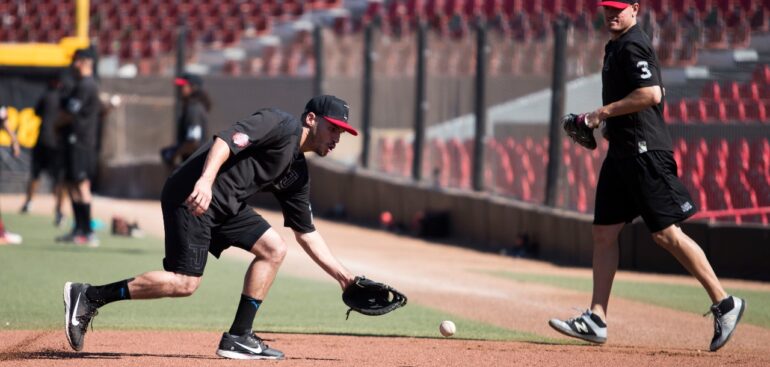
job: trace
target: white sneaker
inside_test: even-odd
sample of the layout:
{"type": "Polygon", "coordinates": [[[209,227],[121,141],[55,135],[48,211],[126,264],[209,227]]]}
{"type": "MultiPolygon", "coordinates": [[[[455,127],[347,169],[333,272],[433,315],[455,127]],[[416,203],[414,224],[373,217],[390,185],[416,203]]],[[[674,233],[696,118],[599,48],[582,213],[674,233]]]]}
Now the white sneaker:
{"type": "Polygon", "coordinates": [[[743,314],[746,306],[745,300],[733,296],[729,296],[718,304],[712,305],[710,311],[714,317],[714,334],[710,346],[710,351],[716,351],[728,342],[743,314]]]}
{"type": "Polygon", "coordinates": [[[16,245],[20,245],[23,241],[22,236],[18,234],[6,231],[1,235],[0,236],[0,244],[16,245]]]}
{"type": "Polygon", "coordinates": [[[594,314],[588,309],[584,313],[576,317],[564,321],[557,319],[551,319],[548,324],[554,329],[562,334],[594,343],[602,344],[606,342],[607,338],[607,326],[603,320],[598,316],[594,314]]]}

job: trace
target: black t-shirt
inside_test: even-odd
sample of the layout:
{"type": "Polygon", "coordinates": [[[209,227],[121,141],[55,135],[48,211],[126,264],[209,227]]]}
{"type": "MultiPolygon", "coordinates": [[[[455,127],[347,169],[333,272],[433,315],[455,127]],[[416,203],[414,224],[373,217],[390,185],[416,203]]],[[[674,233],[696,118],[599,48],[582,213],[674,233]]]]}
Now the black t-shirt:
{"type": "Polygon", "coordinates": [[[38,140],[36,146],[40,146],[48,148],[56,148],[59,142],[57,138],[55,124],[58,118],[61,104],[60,95],[59,91],[56,89],[48,89],[43,95],[36,105],[35,110],[36,115],[40,117],[41,121],[38,140]]]}
{"type": "MultiPolygon", "coordinates": [[[[602,89],[603,104],[606,105],[622,99],[638,88],[662,85],[658,60],[651,46],[650,40],[638,25],[634,26],[616,40],[609,41],[605,47],[604,65],[602,72],[602,89]]],[[[619,159],[654,150],[672,151],[672,140],[662,118],[663,107],[662,100],[660,104],[646,108],[638,112],[607,119],[607,132],[609,139],[608,157],[619,159]]]]}
{"type": "Polygon", "coordinates": [[[95,80],[91,77],[85,77],[78,81],[71,95],[66,99],[64,109],[73,116],[70,133],[67,140],[71,144],[96,149],[97,145],[97,137],[99,129],[99,117],[102,106],[98,94],[98,87],[95,80]]]}
{"type": "Polygon", "coordinates": [[[178,136],[177,137],[177,143],[181,144],[187,141],[192,141],[201,142],[208,136],[207,131],[208,120],[207,117],[207,112],[202,102],[196,99],[188,99],[183,105],[179,123],[180,127],[178,136]]]}
{"type": "MultiPolygon", "coordinates": [[[[276,109],[260,109],[251,116],[214,135],[227,143],[233,155],[221,166],[212,189],[212,200],[207,215],[211,215],[215,222],[220,222],[246,208],[245,200],[258,192],[272,192],[281,205],[284,217],[284,225],[302,233],[315,231],[309,199],[310,178],[304,154],[299,150],[302,127],[299,119],[283,111],[276,109]]],[[[174,204],[181,204],[188,197],[201,174],[209,151],[214,141],[210,141],[200,148],[169,177],[164,188],[162,200],[174,204]]]]}

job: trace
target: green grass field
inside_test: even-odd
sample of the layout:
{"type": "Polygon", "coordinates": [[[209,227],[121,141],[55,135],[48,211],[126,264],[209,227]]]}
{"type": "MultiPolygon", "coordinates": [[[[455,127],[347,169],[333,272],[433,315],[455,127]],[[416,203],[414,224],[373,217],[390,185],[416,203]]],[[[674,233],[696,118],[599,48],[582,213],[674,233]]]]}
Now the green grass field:
{"type": "MultiPolygon", "coordinates": [[[[99,233],[102,244],[98,249],[54,243],[53,238],[63,232],[51,226],[51,218],[39,216],[23,216],[11,214],[3,216],[8,228],[25,236],[21,246],[0,246],[0,330],[17,329],[49,329],[63,327],[62,287],[67,280],[100,284],[116,281],[147,271],[161,269],[164,254],[162,240],[155,238],[135,239],[110,236],[107,232],[99,233]]],[[[516,340],[550,344],[558,340],[518,331],[505,329],[465,319],[414,304],[381,317],[368,317],[352,312],[349,320],[345,320],[346,308],[340,298],[340,291],[336,283],[311,281],[279,274],[269,296],[257,315],[255,326],[256,331],[424,337],[439,337],[438,326],[441,320],[452,319],[457,325],[459,339],[516,340]]],[[[191,298],[143,301],[117,302],[104,307],[93,323],[95,329],[154,329],[222,331],[229,328],[237,306],[247,262],[227,258],[218,260],[210,256],[202,284],[191,298]]]]}
{"type": "MultiPolygon", "coordinates": [[[[702,314],[708,311],[708,297],[704,289],[696,286],[617,280],[613,282],[612,297],[618,297],[692,313],[702,314]]],[[[523,282],[536,283],[583,292],[590,294],[592,290],[592,279],[587,277],[572,277],[564,276],[506,272],[490,272],[490,274],[523,282]]],[[[727,289],[727,292],[745,299],[747,303],[747,309],[741,321],[770,329],[770,292],[756,291],[741,289],[727,289]]]]}

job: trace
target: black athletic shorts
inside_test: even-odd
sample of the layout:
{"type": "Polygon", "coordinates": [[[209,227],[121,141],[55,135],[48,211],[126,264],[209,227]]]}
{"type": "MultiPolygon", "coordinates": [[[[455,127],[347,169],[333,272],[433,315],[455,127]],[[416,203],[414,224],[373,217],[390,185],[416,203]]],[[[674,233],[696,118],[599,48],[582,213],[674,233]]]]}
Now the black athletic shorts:
{"type": "Polygon", "coordinates": [[[672,153],[668,151],[651,151],[621,160],[605,159],[601,169],[597,186],[595,206],[594,225],[608,225],[626,223],[641,215],[650,231],[654,233],[680,222],[695,214],[697,209],[687,190],[677,177],[677,166],[672,153]]]}
{"type": "Polygon", "coordinates": [[[32,153],[31,168],[31,179],[38,179],[44,169],[55,182],[62,178],[63,172],[63,158],[59,149],[57,149],[41,145],[36,145],[33,149],[32,153]]]}
{"type": "Polygon", "coordinates": [[[167,271],[193,276],[202,276],[206,264],[208,251],[218,258],[223,250],[231,246],[239,247],[249,252],[255,243],[270,227],[266,220],[254,211],[252,207],[247,206],[234,216],[216,222],[209,213],[199,217],[193,216],[184,204],[170,204],[162,201],[162,206],[165,234],[165,257],[163,261],[163,267],[167,271]]]}
{"type": "Polygon", "coordinates": [[[70,145],[67,149],[66,179],[70,182],[77,183],[87,180],[92,180],[96,170],[97,154],[96,150],[91,148],[78,145],[70,145]]]}

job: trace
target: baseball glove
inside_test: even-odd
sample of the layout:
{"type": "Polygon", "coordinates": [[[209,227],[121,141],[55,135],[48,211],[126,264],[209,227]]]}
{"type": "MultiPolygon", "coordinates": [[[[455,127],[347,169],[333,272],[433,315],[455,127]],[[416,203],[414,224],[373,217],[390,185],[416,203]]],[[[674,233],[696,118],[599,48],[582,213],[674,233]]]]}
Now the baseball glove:
{"type": "Polygon", "coordinates": [[[585,122],[586,114],[577,115],[573,114],[568,114],[563,117],[561,121],[563,129],[572,140],[584,147],[591,150],[596,149],[597,143],[593,134],[593,129],[587,126],[585,122]]]}
{"type": "Polygon", "coordinates": [[[364,315],[375,316],[383,315],[407,304],[407,297],[403,294],[389,286],[369,279],[363,276],[357,276],[352,284],[347,286],[343,292],[342,297],[343,302],[350,308],[347,312],[346,319],[347,320],[351,311],[356,311],[364,315]]]}

